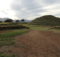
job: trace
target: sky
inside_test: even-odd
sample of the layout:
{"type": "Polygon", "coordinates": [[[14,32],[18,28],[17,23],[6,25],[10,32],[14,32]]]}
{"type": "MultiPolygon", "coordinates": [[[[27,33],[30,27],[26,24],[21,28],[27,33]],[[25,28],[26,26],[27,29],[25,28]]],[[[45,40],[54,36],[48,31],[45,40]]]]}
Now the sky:
{"type": "Polygon", "coordinates": [[[60,0],[0,0],[0,18],[6,18],[19,19],[25,19],[32,20],[38,17],[45,15],[53,15],[59,17],[60,17],[60,0]]]}

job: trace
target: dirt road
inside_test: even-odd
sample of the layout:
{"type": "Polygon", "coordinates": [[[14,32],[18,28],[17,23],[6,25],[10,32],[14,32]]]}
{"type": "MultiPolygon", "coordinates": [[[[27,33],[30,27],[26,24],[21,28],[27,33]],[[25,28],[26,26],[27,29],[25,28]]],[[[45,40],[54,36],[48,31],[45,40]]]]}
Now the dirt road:
{"type": "Polygon", "coordinates": [[[60,33],[55,33],[51,31],[37,31],[34,30],[30,31],[30,32],[23,35],[17,36],[15,37],[16,41],[16,43],[14,47],[11,47],[9,52],[16,54],[17,57],[60,57],[60,33]]]}
{"type": "Polygon", "coordinates": [[[14,49],[13,47],[13,52],[19,57],[60,57],[60,34],[59,33],[55,33],[51,31],[50,32],[46,31],[48,32],[44,31],[30,31],[30,32],[24,35],[15,37],[16,39],[16,44],[14,49]]]}

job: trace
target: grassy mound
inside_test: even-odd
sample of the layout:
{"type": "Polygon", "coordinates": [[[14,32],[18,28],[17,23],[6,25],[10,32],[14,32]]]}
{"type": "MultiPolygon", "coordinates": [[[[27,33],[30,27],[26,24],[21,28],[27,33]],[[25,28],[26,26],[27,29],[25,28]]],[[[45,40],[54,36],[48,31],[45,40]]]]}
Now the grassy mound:
{"type": "Polygon", "coordinates": [[[60,18],[50,15],[45,15],[47,16],[44,16],[37,18],[34,20],[33,20],[31,24],[35,25],[39,25],[48,26],[60,26],[60,18]]]}

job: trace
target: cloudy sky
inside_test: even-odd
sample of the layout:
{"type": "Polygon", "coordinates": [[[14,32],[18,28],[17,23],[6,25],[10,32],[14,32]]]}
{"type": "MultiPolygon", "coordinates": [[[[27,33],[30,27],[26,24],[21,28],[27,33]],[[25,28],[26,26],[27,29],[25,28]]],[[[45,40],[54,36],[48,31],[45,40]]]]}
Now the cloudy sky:
{"type": "Polygon", "coordinates": [[[60,17],[60,0],[0,0],[0,19],[2,16],[2,18],[6,17],[16,19],[24,19],[22,18],[31,20],[37,17],[39,17],[45,15],[54,15],[60,17]]]}

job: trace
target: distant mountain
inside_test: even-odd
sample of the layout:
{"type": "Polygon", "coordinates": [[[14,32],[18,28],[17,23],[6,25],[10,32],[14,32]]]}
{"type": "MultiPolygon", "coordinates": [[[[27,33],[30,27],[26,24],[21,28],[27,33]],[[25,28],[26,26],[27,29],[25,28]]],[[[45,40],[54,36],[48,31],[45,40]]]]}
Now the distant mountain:
{"type": "Polygon", "coordinates": [[[39,17],[32,21],[31,24],[37,25],[41,25],[54,26],[60,26],[60,18],[50,15],[44,15],[46,16],[39,17]]]}
{"type": "MultiPolygon", "coordinates": [[[[0,18],[0,21],[4,22],[6,20],[11,18],[0,18]]],[[[33,20],[28,20],[24,19],[24,22],[31,22],[33,20]]],[[[18,22],[23,22],[21,20],[17,19],[18,20],[20,21],[18,22]]],[[[16,22],[16,20],[13,20],[13,22],[16,22]]]]}
{"type": "Polygon", "coordinates": [[[0,18],[0,22],[1,21],[7,20],[4,18],[0,18]]]}
{"type": "Polygon", "coordinates": [[[9,18],[0,18],[0,21],[4,21],[3,22],[8,19],[11,19],[9,18]]]}
{"type": "Polygon", "coordinates": [[[25,22],[31,22],[33,20],[25,20],[25,22]]]}

